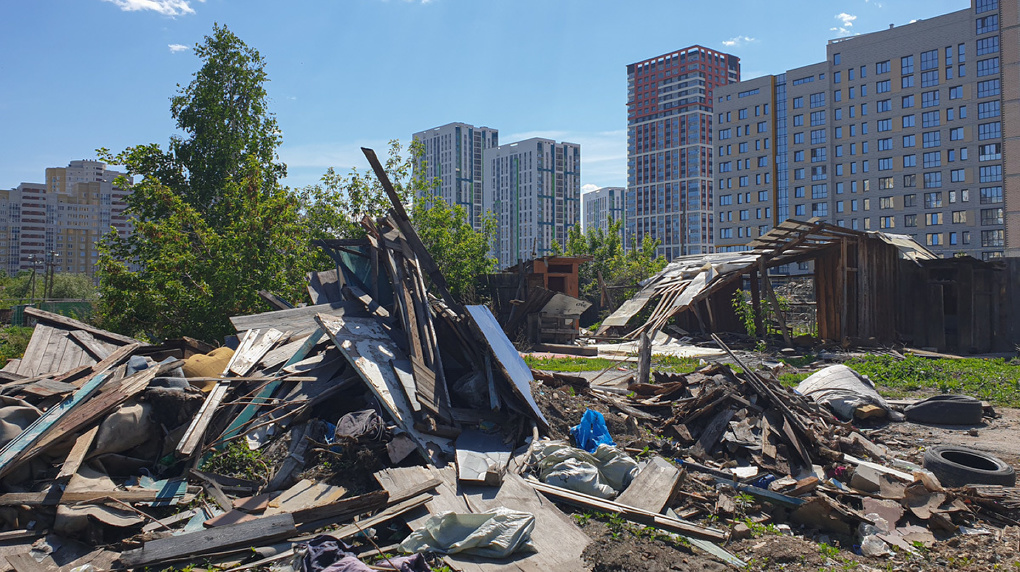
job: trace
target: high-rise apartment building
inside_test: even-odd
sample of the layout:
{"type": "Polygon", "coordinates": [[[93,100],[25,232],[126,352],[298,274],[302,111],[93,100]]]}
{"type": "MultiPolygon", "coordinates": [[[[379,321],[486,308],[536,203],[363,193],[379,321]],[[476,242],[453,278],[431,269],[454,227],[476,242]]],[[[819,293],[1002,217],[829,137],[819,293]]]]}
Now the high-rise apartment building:
{"type": "Polygon", "coordinates": [[[484,185],[483,154],[485,150],[498,146],[498,130],[485,127],[477,127],[463,123],[451,123],[413,134],[413,139],[422,143],[424,154],[415,161],[416,174],[423,174],[428,181],[439,180],[435,194],[442,197],[449,205],[459,205],[464,207],[473,228],[479,231],[483,212],[483,193],[484,185]]]}
{"type": "Polygon", "coordinates": [[[829,41],[826,61],[717,89],[715,96],[716,181],[715,210],[717,251],[739,250],[785,218],[807,219],[817,217],[848,228],[906,234],[944,257],[962,253],[987,260],[1005,255],[1020,255],[1020,120],[1020,18],[1016,1],[974,0],[968,9],[877,32],[829,41]]]}
{"type": "MultiPolygon", "coordinates": [[[[582,218],[585,232],[591,229],[600,228],[605,232],[608,228],[610,217],[615,222],[624,220],[624,197],[627,189],[621,187],[605,187],[582,194],[583,214],[582,218]]],[[[621,227],[621,237],[623,232],[621,227]]]]}
{"type": "Polygon", "coordinates": [[[628,183],[626,197],[626,239],[628,246],[648,236],[661,241],[660,253],[669,256],[712,252],[714,224],[712,217],[713,181],[713,104],[715,93],[719,87],[739,81],[740,75],[739,59],[735,56],[698,46],[683,49],[628,65],[628,183]]]}
{"type": "Polygon", "coordinates": [[[484,151],[485,188],[483,210],[494,214],[497,222],[497,236],[494,253],[501,268],[513,265],[519,261],[549,255],[554,239],[561,245],[565,244],[569,227],[580,223],[580,145],[572,143],[560,142],[542,138],[533,138],[503,145],[484,151]]]}
{"type": "Polygon", "coordinates": [[[79,273],[92,275],[95,262],[98,258],[97,240],[113,228],[123,236],[131,231],[131,225],[124,211],[126,207],[125,199],[129,192],[113,185],[114,180],[123,173],[107,169],[105,164],[98,161],[73,161],[66,167],[46,168],[45,173],[46,183],[22,183],[17,188],[0,191],[0,268],[10,274],[33,268],[41,269],[43,264],[52,264],[55,272],[79,273]]]}

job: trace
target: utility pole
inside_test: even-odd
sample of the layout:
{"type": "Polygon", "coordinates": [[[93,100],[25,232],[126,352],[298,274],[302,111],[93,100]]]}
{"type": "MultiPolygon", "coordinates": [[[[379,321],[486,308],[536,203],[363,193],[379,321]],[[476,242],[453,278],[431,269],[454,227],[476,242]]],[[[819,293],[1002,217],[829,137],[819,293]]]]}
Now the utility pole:
{"type": "Polygon", "coordinates": [[[47,282],[48,286],[45,290],[45,298],[50,299],[53,297],[53,293],[55,269],[59,262],[58,260],[60,255],[57,251],[48,251],[46,261],[47,269],[47,282]]]}

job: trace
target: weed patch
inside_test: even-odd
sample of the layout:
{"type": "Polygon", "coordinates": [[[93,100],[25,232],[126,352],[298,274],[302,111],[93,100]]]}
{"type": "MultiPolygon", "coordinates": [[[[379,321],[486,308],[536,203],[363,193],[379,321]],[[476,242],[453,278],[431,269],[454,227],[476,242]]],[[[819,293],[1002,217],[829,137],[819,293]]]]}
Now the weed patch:
{"type": "Polygon", "coordinates": [[[845,363],[857,372],[870,378],[882,394],[888,397],[899,397],[915,393],[941,394],[950,393],[969,395],[1001,406],[1020,407],[1020,365],[1015,365],[1002,359],[967,358],[959,359],[930,359],[909,355],[902,361],[888,355],[857,357],[845,363]]]}

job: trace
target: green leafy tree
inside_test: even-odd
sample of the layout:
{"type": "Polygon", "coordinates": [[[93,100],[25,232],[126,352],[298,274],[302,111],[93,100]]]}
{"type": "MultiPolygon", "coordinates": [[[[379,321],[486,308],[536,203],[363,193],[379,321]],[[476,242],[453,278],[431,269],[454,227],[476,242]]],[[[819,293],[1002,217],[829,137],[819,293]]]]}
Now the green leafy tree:
{"type": "Polygon", "coordinates": [[[97,267],[101,296],[98,311],[102,324],[111,329],[152,340],[187,335],[215,341],[232,332],[229,316],[266,310],[257,293],[263,288],[295,300],[303,297],[304,274],[310,267],[307,227],[302,223],[299,196],[278,183],[286,168],[275,160],[280,133],[266,103],[264,60],[225,27],[215,26],[213,33],[195,51],[205,61],[192,82],[172,99],[171,111],[184,135],[173,137],[166,152],[154,144],[131,147],[116,155],[100,150],[108,162],[125,166],[129,176],[118,183],[131,188],[127,212],[133,218],[134,232],[126,238],[111,232],[102,239],[97,267]]]}
{"type": "Polygon", "coordinates": [[[623,221],[615,221],[610,217],[607,231],[597,227],[583,232],[579,224],[569,229],[565,248],[554,249],[557,253],[572,256],[587,256],[593,259],[581,265],[579,271],[582,296],[593,303],[598,304],[602,298],[598,280],[600,273],[605,284],[612,289],[614,297],[618,302],[632,296],[636,291],[638,282],[662,270],[668,262],[665,258],[657,254],[659,243],[646,235],[638,247],[625,251],[623,247],[621,230],[623,221]]]}
{"type": "MultiPolygon", "coordinates": [[[[491,244],[495,235],[496,225],[494,217],[484,217],[479,232],[468,223],[466,211],[459,205],[452,207],[434,193],[437,181],[428,181],[416,175],[413,165],[416,157],[420,157],[423,150],[420,142],[412,142],[405,154],[399,141],[391,140],[384,168],[403,204],[412,203],[408,214],[423,243],[443,273],[454,296],[463,300],[473,300],[475,276],[493,271],[496,260],[490,256],[491,244]]],[[[362,172],[352,168],[348,174],[341,174],[331,167],[318,184],[304,188],[301,192],[305,208],[305,217],[312,238],[359,238],[366,233],[360,222],[366,216],[374,219],[385,215],[392,204],[373,171],[362,172]]]]}

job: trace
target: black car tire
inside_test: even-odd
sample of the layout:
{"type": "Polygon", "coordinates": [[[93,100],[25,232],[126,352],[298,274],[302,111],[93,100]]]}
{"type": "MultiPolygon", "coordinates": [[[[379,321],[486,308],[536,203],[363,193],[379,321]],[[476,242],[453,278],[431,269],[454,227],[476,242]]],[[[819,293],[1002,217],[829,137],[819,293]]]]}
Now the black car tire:
{"type": "Polygon", "coordinates": [[[924,452],[923,465],[935,475],[944,486],[959,487],[971,484],[980,484],[1010,486],[1015,486],[1016,476],[1014,468],[1000,459],[978,450],[956,446],[936,446],[924,452]]]}
{"type": "Polygon", "coordinates": [[[905,408],[904,413],[907,419],[912,422],[947,425],[972,425],[981,423],[983,414],[983,408],[980,401],[972,397],[963,395],[938,395],[913,404],[905,408]]]}

